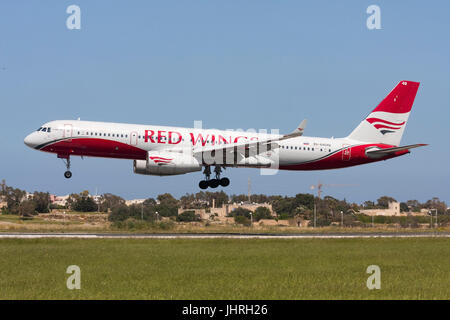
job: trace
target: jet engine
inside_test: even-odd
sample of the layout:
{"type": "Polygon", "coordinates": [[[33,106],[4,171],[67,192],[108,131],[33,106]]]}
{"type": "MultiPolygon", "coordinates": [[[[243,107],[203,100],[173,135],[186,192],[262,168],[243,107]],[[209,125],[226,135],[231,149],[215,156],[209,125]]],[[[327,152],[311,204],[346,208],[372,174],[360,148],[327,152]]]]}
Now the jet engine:
{"type": "Polygon", "coordinates": [[[133,167],[134,173],[138,174],[163,176],[184,174],[199,171],[202,169],[202,165],[190,154],[174,152],[162,152],[152,151],[147,153],[147,160],[134,160],[133,167]]]}

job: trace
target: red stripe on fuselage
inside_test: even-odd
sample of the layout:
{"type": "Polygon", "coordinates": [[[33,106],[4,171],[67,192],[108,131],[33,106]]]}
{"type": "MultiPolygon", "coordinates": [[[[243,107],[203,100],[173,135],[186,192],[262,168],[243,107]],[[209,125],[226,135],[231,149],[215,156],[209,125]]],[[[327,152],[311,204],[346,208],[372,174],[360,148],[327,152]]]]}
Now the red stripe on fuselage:
{"type": "Polygon", "coordinates": [[[124,143],[111,140],[95,138],[72,138],[69,143],[68,140],[59,141],[41,148],[40,150],[57,154],[61,156],[66,156],[70,155],[79,156],[86,156],[97,157],[114,158],[136,160],[146,160],[147,151],[124,143]]]}
{"type": "MultiPolygon", "coordinates": [[[[59,157],[75,156],[84,156],[139,160],[146,160],[147,151],[124,143],[110,140],[94,138],[72,138],[70,143],[66,140],[56,142],[40,149],[39,150],[58,154],[59,157]]],[[[286,165],[281,165],[279,170],[320,170],[341,168],[353,166],[389,159],[409,153],[409,150],[399,151],[394,154],[377,159],[370,159],[365,154],[365,150],[369,147],[389,148],[394,146],[380,144],[365,144],[351,147],[344,149],[329,156],[318,160],[305,163],[286,165]],[[348,160],[344,160],[343,151],[351,148],[351,158],[348,160]]]]}

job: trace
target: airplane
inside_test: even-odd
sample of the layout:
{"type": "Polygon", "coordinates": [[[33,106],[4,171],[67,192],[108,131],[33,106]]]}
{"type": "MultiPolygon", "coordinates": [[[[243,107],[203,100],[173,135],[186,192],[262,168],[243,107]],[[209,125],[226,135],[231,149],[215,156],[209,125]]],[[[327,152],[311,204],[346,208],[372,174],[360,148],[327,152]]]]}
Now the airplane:
{"type": "Polygon", "coordinates": [[[302,136],[306,125],[306,119],[291,133],[282,135],[278,134],[209,129],[130,124],[73,120],[56,120],[44,124],[24,139],[24,143],[31,148],[45,152],[53,153],[65,161],[67,171],[63,174],[67,178],[72,178],[70,156],[114,158],[133,160],[133,169],[136,174],[164,176],[190,173],[202,170],[205,178],[198,183],[201,189],[224,187],[230,185],[230,179],[221,176],[222,170],[229,167],[268,168],[283,170],[321,170],[342,168],[386,160],[410,153],[410,149],[428,145],[419,144],[399,146],[420,83],[402,80],[394,88],[376,107],[346,138],[333,138],[309,137],[302,136]],[[215,166],[213,177],[211,170],[211,166],[215,166]]]}

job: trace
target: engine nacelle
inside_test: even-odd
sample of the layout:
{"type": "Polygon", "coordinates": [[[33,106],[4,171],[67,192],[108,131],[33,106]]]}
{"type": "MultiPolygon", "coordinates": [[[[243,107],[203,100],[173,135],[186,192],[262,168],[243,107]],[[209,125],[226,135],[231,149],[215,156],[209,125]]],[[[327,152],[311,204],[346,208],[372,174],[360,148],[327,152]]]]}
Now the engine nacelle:
{"type": "Polygon", "coordinates": [[[190,154],[174,152],[159,152],[153,151],[147,153],[147,160],[134,160],[133,169],[135,174],[154,175],[162,176],[171,175],[176,175],[199,171],[202,169],[202,165],[192,156],[190,154]]]}

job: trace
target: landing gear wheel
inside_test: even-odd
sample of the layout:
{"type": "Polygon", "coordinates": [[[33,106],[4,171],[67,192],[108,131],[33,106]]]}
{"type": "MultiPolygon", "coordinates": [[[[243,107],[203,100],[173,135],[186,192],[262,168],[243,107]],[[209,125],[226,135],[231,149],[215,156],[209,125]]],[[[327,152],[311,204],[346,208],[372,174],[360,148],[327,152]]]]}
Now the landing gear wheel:
{"type": "Polygon", "coordinates": [[[216,165],[214,170],[215,178],[216,179],[210,179],[211,173],[211,169],[209,165],[207,165],[204,170],[203,173],[205,176],[205,180],[200,181],[199,184],[200,189],[206,189],[209,187],[213,188],[217,188],[219,185],[223,187],[227,187],[230,183],[230,180],[227,178],[221,178],[222,166],[218,165],[216,165]]]}
{"type": "Polygon", "coordinates": [[[220,184],[222,187],[226,187],[230,184],[230,180],[229,179],[225,177],[225,178],[220,179],[220,184]]]}
{"type": "Polygon", "coordinates": [[[203,190],[208,188],[209,184],[208,181],[204,180],[203,180],[199,182],[199,185],[200,189],[204,189],[203,190]]]}
{"type": "Polygon", "coordinates": [[[220,182],[220,180],[216,179],[211,179],[209,182],[209,186],[212,188],[217,188],[219,186],[220,182]]]}
{"type": "Polygon", "coordinates": [[[67,170],[64,174],[65,178],[69,179],[70,178],[72,177],[72,174],[70,170],[71,164],[70,160],[70,156],[65,157],[58,155],[58,158],[62,158],[63,161],[65,161],[66,168],[67,170]]]}

